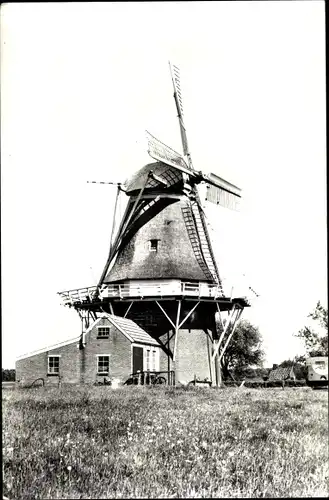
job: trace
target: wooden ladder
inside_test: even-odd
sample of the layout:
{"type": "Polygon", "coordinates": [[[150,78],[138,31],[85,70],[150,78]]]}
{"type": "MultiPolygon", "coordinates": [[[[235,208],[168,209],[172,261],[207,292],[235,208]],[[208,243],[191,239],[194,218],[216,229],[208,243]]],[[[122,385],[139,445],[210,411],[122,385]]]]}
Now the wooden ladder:
{"type": "Polygon", "coordinates": [[[211,270],[215,268],[212,262],[209,264],[205,257],[209,254],[204,254],[202,248],[202,243],[204,246],[204,235],[199,234],[199,227],[195,219],[191,206],[187,204],[182,207],[182,212],[185,224],[192,247],[194,254],[199,265],[207,278],[211,280],[217,280],[213,274],[211,270]],[[202,237],[202,241],[200,237],[200,235],[202,237]]]}

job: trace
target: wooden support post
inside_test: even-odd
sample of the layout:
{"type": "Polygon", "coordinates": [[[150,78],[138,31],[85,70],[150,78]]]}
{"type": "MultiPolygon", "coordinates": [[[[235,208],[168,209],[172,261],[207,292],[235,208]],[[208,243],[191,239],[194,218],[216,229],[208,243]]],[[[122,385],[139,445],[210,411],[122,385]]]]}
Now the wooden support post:
{"type": "MultiPolygon", "coordinates": [[[[130,310],[134,302],[133,300],[132,303],[131,301],[123,317],[126,318],[126,317],[130,310]]],[[[112,308],[113,310],[113,307],[112,308]]]]}
{"type": "Polygon", "coordinates": [[[231,331],[221,352],[219,357],[219,361],[221,361],[222,358],[225,353],[227,347],[230,341],[239,322],[240,318],[242,314],[243,309],[240,309],[236,311],[236,314],[231,331]]]}
{"type": "Polygon", "coordinates": [[[167,336],[167,345],[168,349],[167,360],[168,380],[168,385],[171,385],[170,374],[170,354],[169,356],[170,348],[170,344],[169,331],[168,329],[167,336]]]}
{"type": "Polygon", "coordinates": [[[208,330],[205,330],[207,337],[207,347],[208,355],[209,371],[210,379],[212,386],[213,384],[212,365],[211,356],[211,345],[209,335],[207,331],[208,330]]]}
{"type": "MultiPolygon", "coordinates": [[[[111,242],[110,249],[107,261],[95,291],[98,296],[99,288],[100,288],[107,273],[112,260],[117,252],[122,241],[124,233],[131,219],[135,213],[135,211],[148,181],[150,173],[148,175],[144,184],[140,190],[135,200],[132,209],[130,203],[127,205],[125,214],[122,220],[119,228],[117,234],[116,238],[114,242],[112,240],[113,234],[111,234],[111,242]]],[[[118,194],[120,189],[118,187],[118,194]]]]}
{"type": "Polygon", "coordinates": [[[179,323],[181,307],[181,300],[179,300],[178,303],[176,320],[175,331],[174,348],[173,357],[175,376],[175,381],[176,379],[176,364],[177,344],[179,327],[179,323]]]}
{"type": "MultiPolygon", "coordinates": [[[[217,387],[221,387],[222,385],[222,376],[220,363],[218,353],[218,349],[214,359],[215,365],[216,384],[217,387]]],[[[214,342],[215,348],[216,350],[216,345],[218,342],[217,340],[216,342],[214,342]]]]}
{"type": "Polygon", "coordinates": [[[236,308],[235,304],[234,304],[230,313],[225,323],[225,325],[218,342],[215,346],[214,344],[214,351],[212,357],[213,361],[215,357],[218,354],[219,348],[224,337],[231,323],[233,315],[236,309],[236,308]]]}
{"type": "Polygon", "coordinates": [[[113,245],[113,239],[115,226],[117,209],[118,200],[121,188],[121,184],[119,183],[117,187],[117,191],[116,196],[114,209],[112,225],[110,241],[110,253],[111,253],[113,245]]]}

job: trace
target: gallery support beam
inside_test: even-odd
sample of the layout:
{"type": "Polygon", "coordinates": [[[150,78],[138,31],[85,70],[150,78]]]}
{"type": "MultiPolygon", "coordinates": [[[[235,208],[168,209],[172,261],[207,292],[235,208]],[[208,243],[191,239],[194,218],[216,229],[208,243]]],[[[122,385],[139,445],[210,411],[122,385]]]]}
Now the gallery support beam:
{"type": "MultiPolygon", "coordinates": [[[[175,331],[174,348],[173,355],[173,359],[174,363],[176,363],[176,359],[177,343],[178,337],[179,323],[181,307],[181,300],[179,300],[178,303],[176,320],[175,331]]],[[[176,365],[175,367],[175,373],[176,371],[176,365]]]]}
{"type": "Polygon", "coordinates": [[[233,316],[236,310],[236,305],[234,304],[228,318],[227,319],[220,337],[214,348],[214,351],[212,356],[212,360],[214,360],[216,355],[218,354],[218,351],[221,344],[223,340],[226,333],[227,333],[228,329],[231,324],[233,316]]]}
{"type": "MultiPolygon", "coordinates": [[[[200,301],[196,302],[196,303],[189,311],[182,320],[180,320],[181,312],[181,307],[182,301],[178,300],[176,316],[175,322],[172,320],[161,304],[156,300],[155,302],[163,313],[173,328],[173,333],[169,338],[169,330],[167,336],[167,346],[161,341],[160,343],[163,349],[168,353],[168,351],[173,355],[169,356],[172,358],[174,365],[174,370],[176,373],[176,360],[177,350],[178,334],[179,330],[193,313],[197,307],[200,303],[200,301]],[[174,344],[173,351],[170,350],[170,341],[174,336],[174,344]],[[164,348],[168,348],[165,350],[164,348]]],[[[168,357],[168,367],[170,361],[168,357]]]]}
{"type": "Polygon", "coordinates": [[[219,362],[221,362],[221,360],[228,346],[231,339],[238,324],[240,320],[241,314],[242,316],[243,309],[239,309],[237,312],[234,324],[231,331],[223,348],[219,356],[219,362]]]}

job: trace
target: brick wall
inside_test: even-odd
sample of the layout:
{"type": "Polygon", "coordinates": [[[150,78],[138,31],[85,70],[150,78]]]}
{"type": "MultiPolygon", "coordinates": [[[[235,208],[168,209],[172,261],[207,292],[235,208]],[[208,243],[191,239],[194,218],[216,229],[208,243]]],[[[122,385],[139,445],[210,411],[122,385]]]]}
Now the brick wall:
{"type": "Polygon", "coordinates": [[[54,384],[58,384],[59,380],[58,376],[54,375],[48,375],[48,356],[60,355],[59,365],[60,375],[62,383],[94,383],[98,380],[103,381],[104,375],[97,375],[97,355],[110,355],[110,370],[108,378],[113,379],[119,379],[122,383],[126,380],[131,372],[131,343],[122,333],[109,323],[107,319],[101,319],[96,326],[91,329],[85,337],[86,347],[80,351],[77,341],[62,347],[51,349],[27,358],[16,361],[16,379],[23,385],[29,385],[38,378],[43,378],[46,385],[54,384]],[[110,334],[109,339],[103,339],[97,338],[98,331],[97,326],[110,326],[110,334]]]}
{"type": "Polygon", "coordinates": [[[42,353],[20,360],[16,361],[16,381],[20,381],[21,385],[26,385],[30,384],[38,378],[43,378],[46,385],[58,384],[58,376],[48,375],[48,356],[60,356],[59,362],[61,381],[67,383],[77,383],[79,380],[79,357],[78,359],[79,350],[77,347],[77,342],[64,346],[46,351],[42,353]]]}
{"type": "Polygon", "coordinates": [[[89,383],[93,383],[98,380],[102,381],[105,376],[97,375],[97,354],[110,355],[110,369],[109,378],[114,379],[119,379],[122,383],[126,380],[131,372],[131,342],[104,317],[85,337],[86,348],[80,351],[81,360],[85,356],[85,365],[84,382],[89,383]],[[97,339],[97,331],[99,326],[110,326],[110,334],[109,339],[97,339]]]}
{"type": "MultiPolygon", "coordinates": [[[[185,384],[193,380],[195,374],[198,379],[204,380],[206,377],[210,380],[210,374],[208,356],[207,336],[203,330],[194,330],[182,329],[178,331],[176,362],[176,383],[181,383],[185,384]]],[[[167,370],[167,357],[163,352],[160,358],[160,370],[167,370]]],[[[174,351],[174,336],[170,343],[170,349],[174,351]]],[[[160,337],[163,342],[167,342],[167,335],[160,337]]],[[[173,361],[171,359],[170,361],[171,370],[174,366],[173,361]]]]}
{"type": "Polygon", "coordinates": [[[176,378],[176,380],[185,383],[194,379],[194,375],[201,380],[205,379],[207,377],[210,381],[210,376],[208,356],[207,337],[203,330],[189,330],[185,329],[179,331],[177,342],[176,378]]]}

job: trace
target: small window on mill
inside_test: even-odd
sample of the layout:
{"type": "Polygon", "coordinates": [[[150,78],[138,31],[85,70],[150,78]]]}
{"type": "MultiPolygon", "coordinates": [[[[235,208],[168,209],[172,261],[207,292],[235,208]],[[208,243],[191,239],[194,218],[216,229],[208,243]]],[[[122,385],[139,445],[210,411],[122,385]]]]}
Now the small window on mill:
{"type": "Polygon", "coordinates": [[[110,331],[110,327],[106,327],[102,326],[103,327],[98,327],[97,332],[97,338],[108,339],[109,337],[110,331]]]}
{"type": "Polygon", "coordinates": [[[158,250],[158,240],[156,239],[151,239],[149,242],[149,251],[152,252],[157,252],[158,250]]]}

